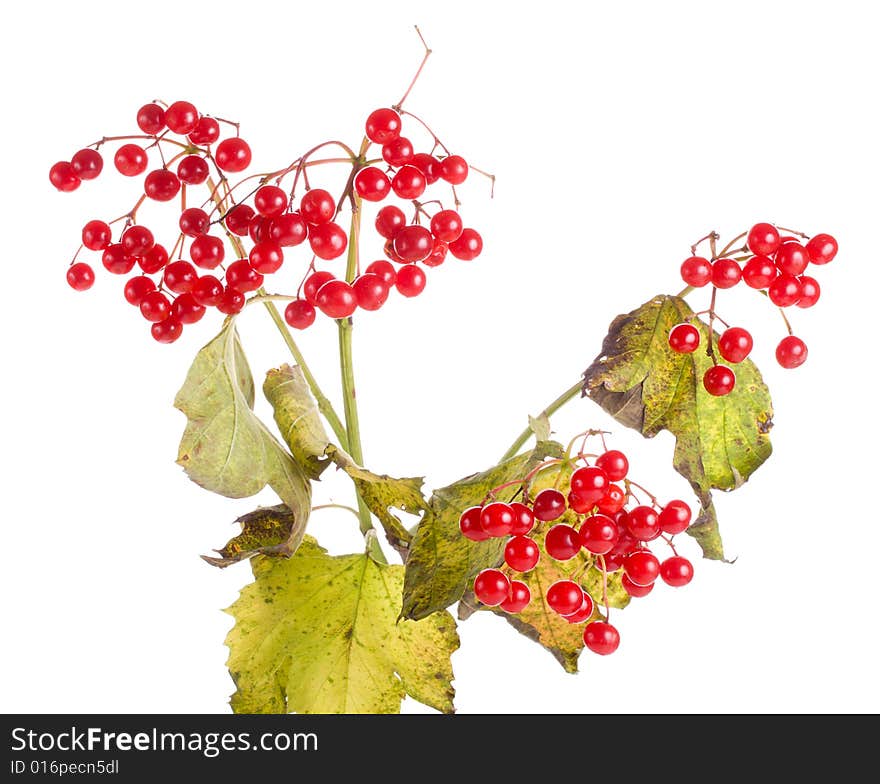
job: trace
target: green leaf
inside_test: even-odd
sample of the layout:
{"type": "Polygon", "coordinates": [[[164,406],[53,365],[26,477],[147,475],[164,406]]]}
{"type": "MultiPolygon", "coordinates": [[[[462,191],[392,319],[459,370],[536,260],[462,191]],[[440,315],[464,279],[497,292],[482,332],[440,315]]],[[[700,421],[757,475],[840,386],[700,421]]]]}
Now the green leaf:
{"type": "Polygon", "coordinates": [[[313,397],[300,367],[285,364],[279,368],[268,371],[263,387],[263,392],[273,408],[274,416],[282,437],[290,449],[293,456],[310,479],[317,479],[330,462],[324,453],[330,443],[320,417],[316,401],[313,397]]]}
{"type": "MultiPolygon", "coordinates": [[[[668,331],[676,324],[690,319],[700,329],[703,346],[709,347],[708,329],[681,297],[659,295],[628,314],[618,316],[611,324],[599,356],[584,373],[583,395],[590,397],[618,421],[649,438],[666,429],[676,437],[673,465],[691,484],[704,509],[700,526],[694,530],[706,557],[723,558],[721,540],[712,504],[711,489],[730,491],[740,487],[772,453],[769,437],[773,413],[769,392],[756,366],[749,359],[734,366],[737,380],[734,392],[720,398],[708,394],[702,386],[703,373],[713,362],[706,349],[683,355],[672,351],[667,344],[668,331]]],[[[717,354],[717,335],[712,344],[717,354]]]]}
{"type": "Polygon", "coordinates": [[[378,564],[365,554],[331,556],[307,535],[295,555],[288,559],[253,558],[254,580],[227,611],[237,620],[225,639],[230,652],[227,664],[237,689],[230,701],[235,713],[367,714],[398,713],[405,694],[443,713],[454,713],[451,655],[460,646],[455,621],[448,612],[438,612],[421,621],[397,621],[403,581],[403,566],[378,564]]]}
{"type": "MultiPolygon", "coordinates": [[[[407,560],[401,617],[418,619],[449,606],[459,600],[478,571],[499,561],[505,543],[494,538],[483,542],[475,542],[461,535],[458,522],[461,514],[466,508],[482,503],[490,491],[503,484],[522,478],[545,457],[560,457],[564,449],[558,443],[541,441],[533,451],[513,457],[490,469],[470,476],[433,492],[416,532],[407,560]]],[[[512,487],[498,493],[499,500],[511,500],[519,490],[512,487]]]]}
{"type": "Polygon", "coordinates": [[[295,516],[286,505],[281,504],[269,507],[261,507],[240,517],[236,521],[241,527],[241,532],[230,540],[222,549],[216,551],[220,557],[202,556],[205,561],[212,565],[222,568],[257,555],[275,555],[288,556],[292,554],[289,545],[296,522],[295,516]]]}
{"type": "Polygon", "coordinates": [[[232,318],[219,334],[199,351],[173,404],[187,416],[187,422],[179,447],[177,460],[192,481],[206,489],[231,498],[248,497],[260,492],[268,483],[295,517],[285,549],[293,553],[301,540],[311,507],[311,486],[302,469],[253,412],[254,396],[253,379],[232,318]]]}

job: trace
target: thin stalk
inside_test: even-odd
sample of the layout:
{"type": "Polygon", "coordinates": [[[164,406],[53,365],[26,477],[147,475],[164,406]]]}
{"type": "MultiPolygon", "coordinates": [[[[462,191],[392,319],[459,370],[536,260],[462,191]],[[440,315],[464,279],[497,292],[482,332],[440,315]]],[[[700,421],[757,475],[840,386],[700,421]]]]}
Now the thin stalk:
{"type": "MultiPolygon", "coordinates": [[[[582,392],[583,382],[579,381],[559,396],[544,409],[538,417],[545,416],[549,417],[557,411],[564,405],[582,392]]],[[[500,463],[515,456],[523,445],[525,444],[533,433],[532,428],[526,428],[518,437],[501,458],[500,463]]]]}

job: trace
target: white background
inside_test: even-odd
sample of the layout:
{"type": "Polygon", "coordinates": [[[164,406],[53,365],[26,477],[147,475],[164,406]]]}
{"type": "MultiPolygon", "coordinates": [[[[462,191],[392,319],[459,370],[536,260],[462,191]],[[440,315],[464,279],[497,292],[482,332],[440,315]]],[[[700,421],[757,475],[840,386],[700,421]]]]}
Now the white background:
{"type": "MultiPolygon", "coordinates": [[[[202,111],[239,121],[254,150],[254,171],[277,168],[320,141],[337,137],[357,145],[369,110],[399,100],[423,53],[413,27],[418,23],[434,52],[407,103],[453,150],[498,178],[493,199],[486,179],[473,174],[461,190],[463,216],[483,233],[486,250],[473,264],[451,260],[430,273],[426,292],[357,319],[355,346],[366,463],[377,472],[425,476],[428,489],[493,464],[532,415],[575,381],[597,353],[610,319],[657,294],[679,291],[678,266],[693,241],[714,229],[729,239],[759,219],[839,238],[839,257],[818,272],[824,295],[815,308],[790,314],[810,350],[807,365],[785,372],[772,359],[783,322],[764,299],[748,291],[722,293],[718,309],[727,320],[749,326],[775,408],[774,454],[743,488],[716,499],[729,564],[698,559],[695,580],[685,589],[658,588],[616,616],[623,642],[613,657],[581,656],[581,673],[568,676],[547,653],[495,617],[479,615],[461,626],[462,649],[453,656],[459,713],[704,712],[875,712],[878,706],[876,447],[876,352],[878,127],[876,26],[863,2],[474,3],[214,3],[197,7],[157,0],[138,5],[93,2],[16,4],[5,21],[2,214],[5,218],[3,323],[3,624],[1,709],[7,712],[226,713],[231,689],[223,640],[232,620],[223,612],[250,577],[247,564],[217,571],[199,559],[234,533],[233,519],[273,496],[231,501],[197,488],[173,462],[185,418],[170,404],[191,360],[221,323],[213,313],[172,346],[158,346],[108,273],[85,295],[69,290],[63,276],[86,219],[122,215],[134,201],[138,185],[112,170],[68,195],[49,186],[48,166],[104,135],[135,132],[135,110],[153,98],[192,100],[202,111]]],[[[613,443],[631,451],[632,474],[661,496],[690,498],[687,484],[670,466],[672,440],[662,434],[650,442],[623,430],[590,401],[575,401],[553,420],[560,440],[592,426],[614,430],[613,443]]],[[[239,320],[256,374],[289,360],[267,317],[255,308],[239,320]]],[[[300,339],[328,393],[338,402],[334,325],[325,319],[300,339]]],[[[309,528],[334,553],[361,547],[352,517],[319,510],[309,528]]],[[[316,491],[316,502],[351,502],[346,484],[329,476],[316,491]]],[[[276,277],[278,289],[295,286],[305,250],[276,277]]],[[[158,225],[172,208],[148,204],[141,217],[158,225]]],[[[429,710],[407,699],[404,712],[429,710]]]]}

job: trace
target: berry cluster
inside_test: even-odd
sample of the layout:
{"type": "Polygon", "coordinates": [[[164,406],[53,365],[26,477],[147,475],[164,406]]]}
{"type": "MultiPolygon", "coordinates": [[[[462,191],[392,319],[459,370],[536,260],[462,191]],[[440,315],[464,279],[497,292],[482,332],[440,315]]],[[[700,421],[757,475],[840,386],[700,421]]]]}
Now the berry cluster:
{"type": "Polygon", "coordinates": [[[687,529],[691,521],[691,507],[677,498],[661,506],[655,497],[628,478],[629,462],[623,451],[606,449],[599,455],[578,454],[572,461],[575,467],[564,487],[544,487],[531,498],[529,489],[536,475],[547,466],[567,461],[547,460],[521,481],[509,483],[490,492],[483,504],[463,510],[459,520],[460,532],[469,539],[480,542],[494,537],[505,537],[504,562],[499,567],[483,569],[473,582],[474,595],[482,604],[515,614],[523,611],[533,599],[527,583],[513,577],[534,570],[543,556],[563,563],[580,557],[583,568],[549,586],[544,597],[547,605],[569,623],[586,623],[583,634],[586,647],[597,654],[609,654],[617,649],[620,639],[617,628],[609,622],[607,595],[603,597],[606,608],[604,619],[599,613],[594,599],[575,577],[592,567],[602,571],[604,587],[610,574],[617,574],[624,590],[632,597],[644,597],[652,591],[657,578],[674,588],[688,584],[693,576],[693,563],[676,552],[671,538],[687,529]],[[524,500],[508,502],[497,500],[496,494],[501,488],[519,484],[524,500]],[[669,546],[673,553],[661,561],[648,544],[659,539],[669,546]],[[651,503],[641,503],[635,489],[648,496],[651,503]]]}
{"type": "MultiPolygon", "coordinates": [[[[759,222],[738,236],[716,255],[715,244],[719,236],[713,232],[691,248],[691,256],[683,261],[680,268],[681,277],[689,287],[698,288],[712,284],[712,302],[708,310],[710,339],[707,351],[714,363],[704,374],[703,386],[713,396],[724,396],[735,388],[736,377],[732,368],[717,361],[711,339],[714,318],[718,318],[726,328],[718,337],[718,352],[723,360],[731,364],[741,363],[753,349],[753,337],[747,329],[737,326],[731,327],[721,320],[715,311],[715,300],[718,289],[728,289],[741,283],[762,293],[781,310],[793,306],[807,309],[817,303],[821,289],[816,277],[806,274],[809,265],[822,266],[833,260],[837,254],[839,244],[831,234],[822,233],[812,236],[781,229],[767,222],[759,222]],[[711,258],[696,255],[698,244],[709,239],[712,252],[711,258]],[[732,249],[733,245],[744,238],[744,247],[732,249]]],[[[807,346],[801,338],[794,335],[788,320],[782,312],[789,333],[777,343],[775,355],[780,366],[789,369],[802,365],[807,357],[807,346]]],[[[691,322],[683,322],[671,328],[668,338],[669,348],[679,353],[692,353],[700,347],[700,330],[691,322]]]]}
{"type": "Polygon", "coordinates": [[[435,135],[433,152],[415,152],[412,142],[401,134],[402,111],[380,107],[368,115],[360,153],[337,141],[319,145],[283,169],[230,183],[228,175],[246,170],[253,160],[249,144],[237,134],[238,124],[201,114],[188,100],[166,105],[155,102],[141,106],[135,119],[141,135],[107,137],[50,167],[49,180],[58,190],[68,192],[100,174],[104,168],[101,147],[110,142],[122,142],[113,155],[114,168],[125,177],[143,176],[142,193],[132,209],[114,220],[91,219],[82,227],[82,243],[67,271],[68,285],[80,292],[95,284],[95,265],[77,259],[83,250],[99,252],[102,266],[111,274],[127,276],[122,294],[151,325],[151,334],[158,342],[171,343],[181,335],[184,325],[196,323],[211,306],[227,316],[242,311],[249,293],[264,294],[264,279],[280,270],[290,247],[307,245],[312,255],[293,295],[272,295],[288,301],[283,317],[290,326],[301,330],[314,323],[318,311],[334,319],[348,318],[358,308],[372,312],[383,306],[393,288],[406,298],[420,294],[427,284],[424,268],[440,266],[448,254],[463,260],[474,260],[482,250],[481,235],[464,224],[457,209],[444,208],[438,197],[420,202],[428,187],[439,180],[451,186],[456,208],[459,204],[455,188],[467,178],[470,167],[461,155],[434,155],[439,143],[435,135]],[[400,205],[385,204],[373,221],[385,255],[360,269],[360,258],[338,270],[316,268],[316,263],[337,261],[349,249],[349,233],[339,223],[342,204],[350,202],[354,214],[364,202],[379,202],[392,195],[413,204],[413,217],[409,221],[400,205]],[[158,242],[153,229],[136,219],[143,202],[170,202],[180,196],[173,244],[158,242]],[[306,171],[316,164],[344,163],[352,167],[344,189],[338,199],[326,188],[313,187],[306,171]],[[347,157],[315,159],[315,152],[331,144],[342,147],[347,157]],[[208,193],[198,206],[187,205],[188,192],[201,185],[208,193]],[[222,122],[236,127],[236,135],[220,140],[222,122]],[[371,161],[367,154],[373,145],[381,146],[381,157],[371,161]],[[292,181],[289,188],[281,187],[288,175],[292,181]],[[151,168],[150,155],[161,159],[151,168]]]}

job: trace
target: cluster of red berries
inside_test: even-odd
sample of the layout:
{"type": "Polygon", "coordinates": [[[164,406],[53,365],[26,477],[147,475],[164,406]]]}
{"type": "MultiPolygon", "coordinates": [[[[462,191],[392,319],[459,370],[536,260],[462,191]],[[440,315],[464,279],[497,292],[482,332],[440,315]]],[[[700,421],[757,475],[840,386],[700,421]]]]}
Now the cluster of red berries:
{"type": "MultiPolygon", "coordinates": [[[[584,463],[573,471],[566,490],[546,487],[529,499],[525,490],[523,502],[491,500],[463,511],[459,519],[460,533],[475,542],[497,537],[507,538],[502,566],[484,569],[474,578],[473,593],[482,604],[516,614],[524,610],[533,599],[527,583],[511,577],[511,573],[525,574],[537,566],[542,555],[537,534],[543,533],[543,552],[554,561],[566,562],[580,555],[585,556],[585,568],[592,566],[605,574],[619,573],[622,587],[632,597],[644,597],[652,591],[657,578],[674,588],[688,584],[694,575],[691,561],[676,553],[670,538],[686,530],[691,523],[691,507],[677,498],[662,506],[652,497],[651,505],[640,503],[633,492],[634,483],[627,479],[629,461],[620,450],[606,450],[590,464],[587,454],[576,457],[584,463]],[[672,554],[661,561],[647,543],[661,538],[672,550],[672,554]],[[568,512],[567,522],[559,521],[568,512]]],[[[562,579],[549,586],[544,597],[548,606],[570,623],[586,623],[583,634],[586,647],[597,654],[609,654],[616,650],[621,640],[617,628],[599,614],[594,599],[576,579],[562,579]]],[[[523,480],[524,489],[530,478],[523,480]]]]}
{"type": "Polygon", "coordinates": [[[410,142],[400,135],[401,115],[393,109],[375,109],[366,120],[364,152],[373,144],[381,144],[384,169],[364,156],[351,156],[353,172],[346,190],[338,200],[326,189],[309,186],[298,199],[293,195],[305,167],[314,163],[305,156],[283,170],[259,177],[259,186],[238,201],[233,194],[247,179],[231,186],[226,174],[245,171],[253,157],[248,143],[238,135],[219,141],[221,121],[202,114],[187,100],[165,106],[153,102],[140,107],[135,121],[143,136],[108,137],[51,166],[49,180],[60,191],[72,191],[104,170],[100,147],[110,141],[124,141],[112,159],[117,171],[128,178],[145,174],[142,194],[134,207],[116,221],[90,220],[82,228],[82,244],[67,271],[67,283],[78,292],[90,289],[95,281],[94,265],[76,258],[83,249],[101,253],[101,265],[110,273],[127,276],[123,295],[151,325],[151,334],[158,342],[171,343],[179,338],[185,325],[199,321],[211,306],[227,316],[242,311],[248,294],[263,289],[265,278],[281,269],[287,248],[307,244],[313,257],[284,313],[287,324],[300,330],[314,323],[318,310],[333,319],[348,318],[356,309],[377,310],[386,301],[392,288],[409,298],[425,289],[425,268],[441,265],[447,254],[470,261],[483,249],[479,232],[464,225],[457,210],[439,208],[430,216],[419,199],[430,184],[440,179],[454,187],[467,179],[468,165],[461,156],[414,153],[410,142]],[[348,234],[337,222],[342,201],[357,197],[368,202],[380,201],[392,193],[415,204],[415,218],[409,223],[401,207],[389,204],[381,208],[374,222],[387,258],[373,261],[350,279],[316,267],[316,260],[333,261],[347,252],[348,234]],[[142,201],[169,202],[180,194],[176,241],[170,246],[158,242],[149,227],[134,220],[142,201]],[[186,206],[187,189],[204,185],[209,194],[201,206],[186,206]],[[150,150],[158,151],[162,164],[148,172],[150,150]],[[279,186],[286,175],[295,174],[290,192],[279,186]],[[225,240],[229,240],[235,257],[228,261],[225,240]],[[113,223],[121,224],[115,237],[113,223]]]}
{"type": "MultiPolygon", "coordinates": [[[[809,265],[823,266],[833,260],[837,254],[839,244],[832,235],[825,233],[816,234],[802,243],[797,236],[781,235],[779,229],[770,223],[759,222],[734,240],[746,238],[745,247],[711,258],[693,255],[684,260],[680,269],[681,277],[688,286],[699,288],[712,284],[713,290],[713,304],[709,311],[710,321],[717,317],[714,311],[714,293],[719,289],[728,289],[740,283],[764,293],[772,303],[780,308],[796,307],[811,308],[819,299],[821,288],[815,277],[805,274],[809,265]]],[[[728,326],[718,337],[718,352],[725,361],[731,364],[741,363],[753,349],[753,337],[746,328],[728,326]]],[[[729,394],[735,387],[736,375],[729,366],[717,363],[711,345],[708,350],[714,361],[703,377],[704,388],[715,397],[729,394]]],[[[794,335],[790,332],[778,342],[775,353],[778,363],[787,370],[800,366],[807,359],[807,346],[801,338],[794,335]]],[[[674,325],[668,336],[669,346],[678,353],[692,353],[700,346],[700,330],[689,321],[674,325]]]]}

